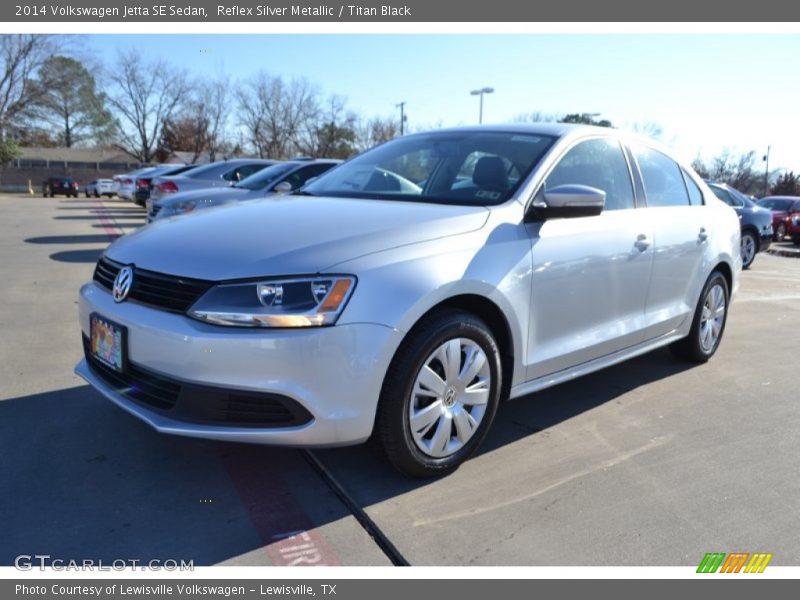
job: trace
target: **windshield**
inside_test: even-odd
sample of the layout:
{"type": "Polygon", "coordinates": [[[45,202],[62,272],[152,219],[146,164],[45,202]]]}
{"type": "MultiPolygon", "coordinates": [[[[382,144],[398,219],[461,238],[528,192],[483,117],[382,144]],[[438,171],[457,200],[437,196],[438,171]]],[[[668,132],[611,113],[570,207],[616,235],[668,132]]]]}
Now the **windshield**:
{"type": "Polygon", "coordinates": [[[316,195],[430,202],[466,205],[498,205],[510,197],[553,144],[554,137],[537,134],[489,131],[445,131],[398,138],[366,152],[324,175],[304,188],[305,192],[316,195]]]}
{"type": "Polygon", "coordinates": [[[237,183],[232,187],[250,190],[260,190],[265,188],[295,168],[296,164],[286,163],[282,163],[271,166],[259,171],[237,183]]]}

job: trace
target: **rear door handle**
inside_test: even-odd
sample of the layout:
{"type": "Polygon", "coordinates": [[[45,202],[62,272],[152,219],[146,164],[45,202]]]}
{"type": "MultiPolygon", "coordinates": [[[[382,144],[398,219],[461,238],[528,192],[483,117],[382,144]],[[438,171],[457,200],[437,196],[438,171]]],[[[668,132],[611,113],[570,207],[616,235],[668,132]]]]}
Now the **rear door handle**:
{"type": "Polygon", "coordinates": [[[701,227],[701,228],[698,235],[698,241],[702,243],[703,242],[707,241],[708,237],[708,233],[704,227],[701,227]]]}
{"type": "Polygon", "coordinates": [[[643,234],[639,234],[634,244],[636,248],[643,252],[649,248],[651,244],[647,235],[643,234]]]}

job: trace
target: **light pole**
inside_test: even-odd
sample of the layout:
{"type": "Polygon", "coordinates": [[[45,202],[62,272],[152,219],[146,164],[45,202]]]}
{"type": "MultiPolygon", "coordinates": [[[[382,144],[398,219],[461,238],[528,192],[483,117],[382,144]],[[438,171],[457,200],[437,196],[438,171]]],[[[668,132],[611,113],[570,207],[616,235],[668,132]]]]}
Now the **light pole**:
{"type": "Polygon", "coordinates": [[[762,157],[765,163],[764,188],[764,196],[766,197],[769,193],[768,189],[769,169],[769,159],[770,151],[771,147],[768,145],[766,154],[762,157]]]}
{"type": "Polygon", "coordinates": [[[400,136],[404,136],[404,124],[407,118],[404,112],[404,107],[407,102],[403,101],[395,105],[400,109],[400,136]]]}
{"type": "Polygon", "coordinates": [[[480,96],[479,111],[479,124],[482,124],[483,102],[483,98],[484,94],[489,94],[495,92],[494,88],[490,87],[483,87],[483,88],[471,91],[470,94],[480,96]]]}

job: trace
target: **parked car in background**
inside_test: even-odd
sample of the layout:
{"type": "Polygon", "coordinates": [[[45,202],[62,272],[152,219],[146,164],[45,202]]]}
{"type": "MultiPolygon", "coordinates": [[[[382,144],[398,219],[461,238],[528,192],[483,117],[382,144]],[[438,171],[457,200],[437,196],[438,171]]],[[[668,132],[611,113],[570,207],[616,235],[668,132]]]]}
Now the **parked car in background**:
{"type": "Polygon", "coordinates": [[[101,196],[113,197],[115,195],[114,182],[112,179],[97,179],[86,184],[84,188],[84,193],[87,198],[91,196],[98,198],[101,196]]]}
{"type": "Polygon", "coordinates": [[[208,188],[195,191],[182,192],[148,203],[148,223],[158,218],[164,218],[233,202],[263,198],[272,195],[291,192],[300,189],[309,180],[321,175],[342,162],[338,160],[324,159],[316,160],[296,160],[278,163],[255,173],[230,187],[208,188]]]}
{"type": "Polygon", "coordinates": [[[44,197],[53,197],[56,195],[63,195],[75,197],[77,198],[79,194],[79,186],[78,182],[74,181],[72,177],[62,177],[56,176],[46,179],[42,184],[42,192],[44,197]]]}
{"type": "Polygon", "coordinates": [[[718,349],[741,271],[739,222],[734,212],[714,195],[692,169],[653,144],[611,129],[551,124],[461,128],[402,136],[365,152],[303,187],[298,196],[285,201],[251,201],[157,223],[117,239],[100,257],[92,279],[79,290],[79,316],[84,354],[75,371],[108,399],[161,432],[230,441],[299,446],[341,446],[373,439],[397,469],[414,476],[439,476],[454,470],[480,447],[502,399],[521,397],[666,345],[685,360],[707,362],[718,349]]]}
{"type": "Polygon", "coordinates": [[[753,262],[757,253],[768,249],[773,239],[772,214],[770,210],[760,206],[749,197],[724,183],[707,182],[710,189],[718,198],[733,208],[739,217],[741,230],[741,245],[742,265],[744,269],[749,268],[753,262]]]}
{"type": "Polygon", "coordinates": [[[788,221],[792,216],[800,214],[800,197],[794,196],[769,196],[763,198],[758,201],[758,205],[768,209],[772,212],[773,220],[774,240],[779,242],[785,239],[789,225],[788,221]]]}
{"type": "Polygon", "coordinates": [[[136,187],[136,178],[156,168],[152,166],[148,167],[144,167],[122,175],[115,176],[113,181],[117,182],[117,188],[116,192],[120,199],[133,200],[136,187]]]}
{"type": "Polygon", "coordinates": [[[135,178],[134,194],[133,201],[137,204],[144,207],[149,199],[152,190],[153,182],[156,178],[163,176],[168,176],[181,174],[199,166],[197,165],[182,164],[174,165],[165,165],[141,174],[135,178]]]}
{"type": "Polygon", "coordinates": [[[229,187],[257,172],[269,166],[276,164],[279,161],[264,159],[229,159],[201,166],[176,176],[167,176],[157,177],[153,184],[151,192],[151,199],[157,200],[169,194],[211,187],[229,187]]]}

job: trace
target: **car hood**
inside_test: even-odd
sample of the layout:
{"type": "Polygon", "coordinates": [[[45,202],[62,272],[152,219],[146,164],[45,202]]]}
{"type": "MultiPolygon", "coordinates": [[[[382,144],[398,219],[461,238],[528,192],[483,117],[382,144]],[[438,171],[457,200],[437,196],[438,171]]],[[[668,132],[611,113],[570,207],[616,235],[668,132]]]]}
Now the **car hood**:
{"type": "Polygon", "coordinates": [[[222,188],[216,187],[203,188],[201,189],[175,193],[157,200],[154,203],[163,209],[175,206],[184,202],[199,200],[207,201],[210,203],[222,203],[230,199],[242,199],[254,193],[250,190],[230,186],[222,188]]]}
{"type": "Polygon", "coordinates": [[[106,255],[113,260],[158,272],[202,279],[217,280],[323,272],[341,262],[383,250],[477,230],[485,224],[490,213],[488,208],[424,203],[319,197],[290,196],[230,204],[215,208],[159,221],[119,239],[106,250],[106,255]]]}

